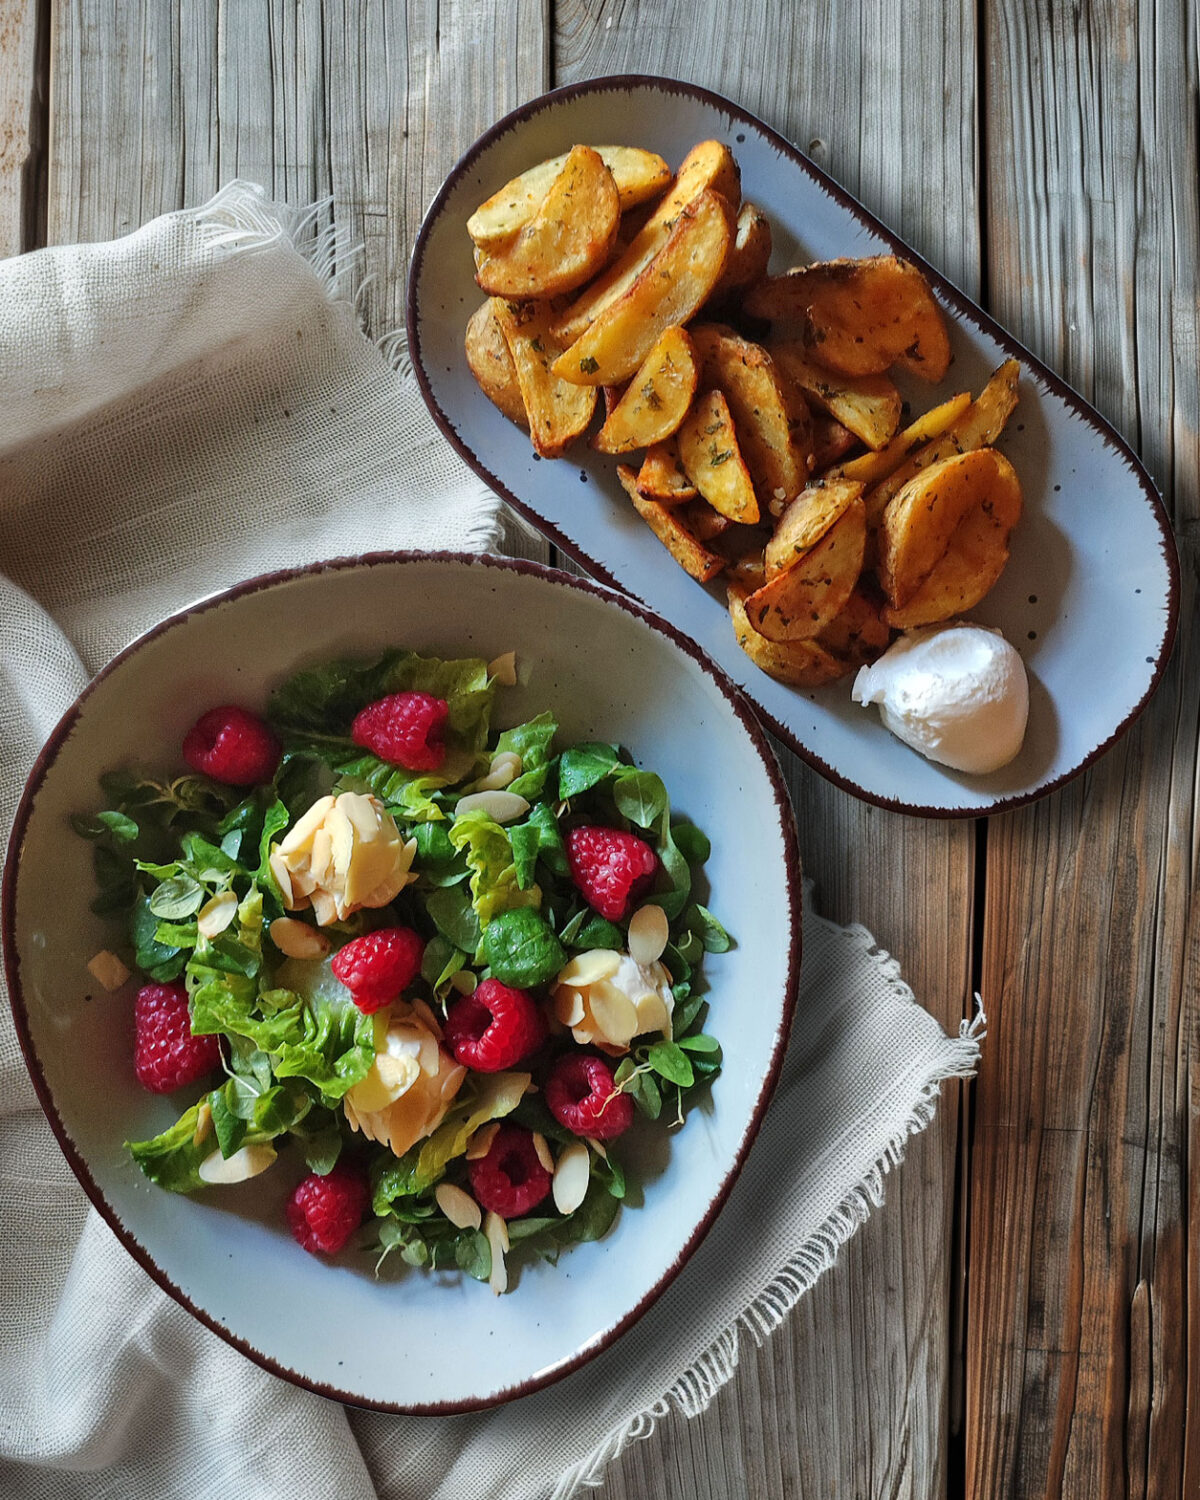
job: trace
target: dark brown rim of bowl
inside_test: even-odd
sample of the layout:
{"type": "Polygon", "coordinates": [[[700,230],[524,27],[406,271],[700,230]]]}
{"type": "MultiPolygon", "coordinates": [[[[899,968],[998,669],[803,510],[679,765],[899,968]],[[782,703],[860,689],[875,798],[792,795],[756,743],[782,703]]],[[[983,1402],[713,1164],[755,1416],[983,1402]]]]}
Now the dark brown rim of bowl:
{"type": "Polygon", "coordinates": [[[802,883],[797,834],[786,789],[770,744],[737,686],[692,642],[642,604],[588,580],[526,560],[450,552],[403,551],[364,554],[261,575],[207,597],[168,616],[125,647],[89,683],[57,725],[37,757],[17,808],[0,889],[0,922],[7,982],[16,1029],[36,1093],[68,1162],[92,1203],[130,1254],[165,1292],[217,1335],[266,1370],[327,1398],[388,1413],[442,1415],[487,1409],[534,1392],[565,1377],[607,1349],[648,1310],[674,1280],[707,1234],[740,1172],[778,1082],[797,1002],[802,946],[802,883]],[[52,770],[60,749],[75,728],[85,703],[103,682],[142,647],[196,615],[300,577],[355,568],[443,562],[528,575],[599,598],[641,621],[694,661],[721,692],[761,760],[777,805],[788,869],[788,977],[778,1030],[767,1071],[732,1165],[674,1262],[644,1297],[613,1326],[581,1350],[516,1385],[478,1399],[406,1405],[377,1401],[315,1381],[273,1360],[201,1310],[174,1284],[108,1204],[58,1113],[37,1054],[24,1001],[16,939],[16,912],[19,858],[36,797],[52,770]]]}
{"type": "Polygon", "coordinates": [[[1161,550],[1168,574],[1166,626],[1143,695],[1107,737],[1070,770],[1023,793],[997,798],[985,807],[926,806],[869,792],[806,746],[791,728],[763,709],[750,690],[743,688],[758,716],[779,739],[829,781],[865,802],[893,812],[929,818],[958,819],[985,817],[1027,805],[1066,785],[1104,755],[1140,716],[1160,683],[1174,644],[1178,620],[1180,581],[1178,555],[1165,506],[1145,466],[1113,425],[1054,372],[790,142],[762,120],[716,92],[675,78],[636,74],[600,76],[552,90],[515,109],[479,137],[452,169],[425,215],[414,246],[406,297],[406,331],[413,367],[424,400],[439,429],[472,470],[550,540],[594,575],[620,590],[622,586],[611,571],[515,494],[465,441],[434,396],[422,360],[418,292],[428,239],[459,180],[493,143],[547,109],[589,93],[646,91],[688,96],[757,131],[852,216],[904,258],[916,264],[943,299],[965,321],[993,339],[1065,403],[1130,469],[1159,528],[1161,550]]]}

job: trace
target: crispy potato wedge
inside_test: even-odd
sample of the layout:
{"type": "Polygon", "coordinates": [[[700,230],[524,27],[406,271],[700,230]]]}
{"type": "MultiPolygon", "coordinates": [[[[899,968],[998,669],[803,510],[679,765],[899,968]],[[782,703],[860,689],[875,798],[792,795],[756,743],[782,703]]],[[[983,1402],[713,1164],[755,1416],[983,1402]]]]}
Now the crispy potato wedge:
{"type": "Polygon", "coordinates": [[[1007,460],[995,453],[999,463],[998,477],[986,503],[975,506],[961,521],[951,537],[944,554],[909,601],[901,607],[887,606],[881,615],[885,623],[900,630],[952,619],[978,604],[999,578],[1009,558],[1009,537],[1022,512],[1022,499],[1019,481],[1007,460]]]}
{"type": "Polygon", "coordinates": [[[610,412],[592,445],[599,451],[616,454],[650,447],[674,434],[687,414],[698,384],[698,370],[689,336],[683,328],[673,325],[665,330],[631,380],[622,398],[610,412]]]}
{"type": "Polygon", "coordinates": [[[603,399],[605,420],[609,418],[620,402],[627,388],[626,386],[609,386],[601,387],[601,394],[603,399]]]}
{"type": "Polygon", "coordinates": [[[808,477],[809,452],[797,450],[796,410],[789,400],[767,351],[718,324],[696,324],[691,331],[703,384],[719,388],[725,395],[732,414],[740,448],[761,501],[784,505],[803,489],[808,477]]]}
{"type": "Polygon", "coordinates": [[[756,524],[760,515],[759,504],[751,477],[742,455],[730,410],[724,394],[718,390],[709,390],[698,398],[678,431],[677,440],[684,471],[702,496],[713,508],[737,522],[756,524]]]}
{"type": "Polygon", "coordinates": [[[637,489],[644,498],[670,505],[679,505],[696,498],[699,492],[684,470],[675,438],[671,438],[648,449],[637,477],[637,489]]]}
{"type": "Polygon", "coordinates": [[[621,255],[561,315],[554,329],[562,344],[574,343],[600,314],[624,295],[666,244],[680,212],[708,188],[719,193],[736,213],[740,200],[740,171],[729,149],[717,141],[704,141],[692,149],[684,160],[670,190],[621,255]]]}
{"type": "Polygon", "coordinates": [[[572,149],[538,210],[511,241],[486,254],[475,275],[479,286],[492,295],[521,299],[554,297],[574,290],[593,277],[606,264],[615,241],[620,217],[619,195],[612,175],[597,152],[584,145],[572,149]]]}
{"type": "Polygon", "coordinates": [[[738,524],[733,520],[717,511],[700,497],[684,505],[678,512],[681,521],[689,532],[702,543],[710,542],[724,535],[738,524]]]}
{"type": "Polygon", "coordinates": [[[745,599],[745,610],[753,629],[772,641],[810,640],[819,634],[843,609],[861,575],[866,536],[865,510],[861,499],[855,499],[812,547],[783,571],[771,575],[769,565],[766,583],[745,599]]]}
{"type": "Polygon", "coordinates": [[[535,451],[545,457],[558,457],[589,426],[598,397],[594,387],[580,387],[564,382],[552,373],[551,364],[559,350],[549,330],[554,308],[544,303],[526,302],[522,303],[493,299],[493,309],[512,357],[535,451]]]}
{"type": "Polygon", "coordinates": [[[848,672],[876,659],[886,650],[892,638],[892,631],[882,618],[883,602],[873,590],[869,591],[860,584],[855,588],[843,609],[821,633],[818,639],[822,646],[844,662],[848,672]]]}
{"type": "Polygon", "coordinates": [[[927,381],[938,382],[945,376],[950,360],[950,347],[943,315],[923,275],[916,267],[891,255],[815,263],[760,282],[745,296],[745,310],[755,316],[797,324],[812,359],[824,367],[846,376],[881,374],[897,362],[927,381]]]}
{"type": "Polygon", "coordinates": [[[898,468],[918,448],[944,431],[971,406],[970,392],[961,392],[921,415],[880,450],[863,454],[838,467],[837,476],[861,480],[868,487],[879,483],[898,468]]]}
{"type": "Polygon", "coordinates": [[[694,578],[701,582],[707,582],[721,572],[725,565],[725,559],[704,547],[680,520],[677,511],[656,501],[647,499],[638,492],[635,472],[629,465],[619,464],[617,470],[619,480],[635,507],[654,533],[680,565],[694,578]]]}
{"type": "Polygon", "coordinates": [[[854,434],[826,414],[822,413],[812,418],[812,474],[819,477],[859,443],[854,434]]]}
{"type": "MultiPolygon", "coordinates": [[[[568,159],[565,153],[540,163],[513,179],[479,206],[467,222],[467,231],[474,243],[485,250],[491,250],[512,239],[536,214],[568,159]]],[[[665,160],[655,153],[636,147],[603,145],[593,148],[609,170],[616,186],[622,213],[664,192],[671,181],[671,172],[665,160]]]]}
{"type": "MultiPolygon", "coordinates": [[[[1019,367],[1016,361],[1010,360],[997,369],[978,398],[969,404],[932,440],[914,450],[882,480],[867,490],[868,525],[873,530],[878,527],[889,502],[918,472],[946,458],[992,444],[1001,433],[1018,401],[1017,387],[1019,367]]],[[[844,466],[843,474],[848,475],[854,464],[844,466]]]]}
{"type": "Polygon", "coordinates": [[[776,642],[761,635],[752,626],[745,607],[745,585],[735,581],[729,584],[727,592],[728,607],[737,642],[759,669],[776,679],[793,686],[808,688],[822,686],[843,676],[847,669],[835,656],[816,641],[798,641],[776,642]]]}
{"type": "Polygon", "coordinates": [[[669,326],[685,323],[705,301],[723,268],[731,239],[733,216],[727,200],[708,188],[681,211],[666,243],[625,294],[611,304],[557,360],[553,370],[560,378],[581,384],[612,384],[632,377],[658,339],[669,326]]]}
{"type": "Polygon", "coordinates": [[[1011,467],[994,449],[986,448],[965,452],[926,467],[911,480],[888,502],[879,531],[877,574],[881,585],[892,606],[901,607],[910,601],[945,552],[952,535],[965,516],[977,506],[989,504],[992,490],[1012,474],[1011,467]]]}
{"type": "Polygon", "coordinates": [[[886,375],[851,377],[837,376],[813,363],[800,342],[776,340],[765,345],[782,376],[798,385],[809,400],[851,432],[871,450],[882,449],[898,430],[902,407],[899,391],[886,375]]]}
{"type": "Polygon", "coordinates": [[[834,479],[812,483],[787,507],[765,549],[764,562],[767,576],[772,577],[787,570],[817,543],[820,539],[862,495],[863,487],[859,482],[834,479]]]}
{"type": "Polygon", "coordinates": [[[492,300],[488,299],[474,313],[468,323],[465,339],[465,346],[468,364],[483,392],[504,415],[518,425],[528,430],[529,423],[521,393],[515,365],[492,300]]]}
{"type": "Polygon", "coordinates": [[[742,204],[737,216],[733,242],[725,268],[709,299],[712,305],[721,305],[765,277],[772,250],[772,234],[769,220],[761,209],[748,202],[742,204]]]}

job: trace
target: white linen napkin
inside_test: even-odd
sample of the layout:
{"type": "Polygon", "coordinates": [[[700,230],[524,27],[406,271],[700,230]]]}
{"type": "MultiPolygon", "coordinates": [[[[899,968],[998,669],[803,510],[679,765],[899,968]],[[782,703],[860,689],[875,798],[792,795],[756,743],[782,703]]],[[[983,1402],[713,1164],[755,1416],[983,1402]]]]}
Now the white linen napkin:
{"type": "MultiPolygon", "coordinates": [[[[812,915],[809,891],[800,1012],[777,1096],[725,1212],[682,1275],[636,1327],[592,1363],[547,1390],[486,1414],[445,1419],[398,1418],[344,1409],[266,1373],[196,1322],[151,1282],[85,1201],[34,1098],[6,1004],[0,1007],[0,1489],[14,1500],[171,1500],[218,1494],[348,1500],[562,1500],[599,1481],[607,1462],[673,1407],[694,1416],[733,1373],[742,1336],[766,1337],[824,1270],[882,1194],[882,1178],[932,1116],[942,1081],[974,1072],[978,1029],[947,1038],[862,928],[840,929],[812,915]]],[[[462,466],[428,420],[413,379],[360,333],[350,298],[344,245],[316,219],[272,204],[251,184],[232,183],[201,209],[168,215],[113,244],[50,249],[0,264],[0,835],[5,837],[35,752],[93,671],[153,620],[203,594],[258,572],[361,550],[413,547],[488,548],[498,537],[497,502],[462,466]]]]}

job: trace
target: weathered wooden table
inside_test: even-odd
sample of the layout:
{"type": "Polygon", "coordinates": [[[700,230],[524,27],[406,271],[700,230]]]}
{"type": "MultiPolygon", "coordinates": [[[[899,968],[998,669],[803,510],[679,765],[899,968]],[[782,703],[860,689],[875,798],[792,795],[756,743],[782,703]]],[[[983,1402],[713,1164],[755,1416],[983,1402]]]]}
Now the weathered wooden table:
{"type": "Polygon", "coordinates": [[[678,76],[722,91],[791,138],[1111,417],[1140,449],[1176,518],[1184,576],[1180,645],[1162,688],[1140,725],[1089,773],[1037,806],[980,824],[921,822],[867,808],[789,759],[804,856],[827,914],[862,921],[900,958],[919,996],[951,1028],[980,989],[990,1017],[982,1071],[964,1103],[953,1090],[888,1187],[888,1200],[782,1330],[693,1423],[672,1418],[609,1470],[612,1496],[1200,1496],[1200,1050],[1197,1031],[1197,732],[1200,704],[1195,586],[1200,455],[1200,235],[1196,8],[1179,0],[1035,3],[862,0],[406,0],[0,0],[0,253],[118,235],[241,174],[293,203],[333,194],[335,216],[365,244],[368,319],[376,331],[401,324],[407,255],[425,206],[460,152],[503,112],[552,85],[630,70],[678,76]]]}

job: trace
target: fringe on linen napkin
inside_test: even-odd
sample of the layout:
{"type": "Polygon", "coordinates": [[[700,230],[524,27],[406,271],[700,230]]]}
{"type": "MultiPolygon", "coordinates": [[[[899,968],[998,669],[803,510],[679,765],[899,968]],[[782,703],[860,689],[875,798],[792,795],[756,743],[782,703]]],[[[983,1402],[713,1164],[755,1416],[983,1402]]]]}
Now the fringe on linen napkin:
{"type": "MultiPolygon", "coordinates": [[[[60,1154],[26,1076],[7,1005],[0,1008],[0,1492],[17,1500],[163,1500],[213,1494],[322,1500],[562,1500],[600,1482],[605,1464],[673,1407],[694,1416],[734,1372],[741,1337],[764,1338],[826,1268],[882,1193],[882,1178],[932,1116],[941,1082],[975,1070],[978,1036],[945,1037],[863,929],[840,929],[809,914],[798,1024],[776,1100],[727,1207],[691,1264],[647,1316],[608,1353],[549,1390],[485,1415],[436,1420],[353,1413],[267,1374],[193,1320],[146,1277],[87,1203],[60,1154]]],[[[483,550],[497,541],[497,501],[464,470],[431,425],[412,380],[359,332],[346,271],[347,247],[310,212],[283,210],[250,184],[232,183],[201,209],[168,215],[113,244],[47,250],[0,264],[0,833],[4,838],[35,751],[94,670],[153,620],[203,594],[254,573],[358,550],[428,546],[483,550]]]]}

